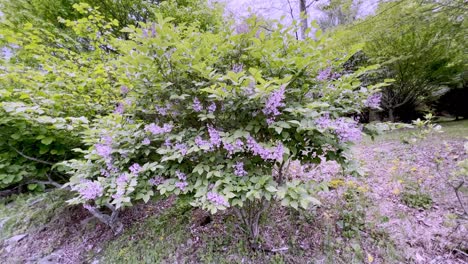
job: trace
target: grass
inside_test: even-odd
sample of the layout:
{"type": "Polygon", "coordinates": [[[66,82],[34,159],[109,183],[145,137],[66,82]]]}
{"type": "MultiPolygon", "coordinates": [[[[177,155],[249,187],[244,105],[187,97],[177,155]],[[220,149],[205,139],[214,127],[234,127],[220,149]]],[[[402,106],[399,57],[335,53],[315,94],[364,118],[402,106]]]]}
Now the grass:
{"type": "Polygon", "coordinates": [[[65,208],[66,202],[70,194],[63,190],[56,190],[51,192],[36,194],[24,194],[16,195],[6,198],[0,199],[0,240],[2,240],[18,234],[27,233],[35,229],[40,228],[47,223],[55,216],[59,214],[65,208]]]}
{"type": "MultiPolygon", "coordinates": [[[[462,120],[458,121],[442,121],[437,123],[442,126],[442,132],[437,134],[437,140],[449,138],[451,139],[458,138],[463,139],[468,137],[468,120],[462,120]]],[[[368,136],[365,137],[363,143],[367,145],[391,141],[401,141],[405,138],[409,137],[416,129],[401,129],[399,130],[389,131],[377,136],[373,140],[368,136]]]]}

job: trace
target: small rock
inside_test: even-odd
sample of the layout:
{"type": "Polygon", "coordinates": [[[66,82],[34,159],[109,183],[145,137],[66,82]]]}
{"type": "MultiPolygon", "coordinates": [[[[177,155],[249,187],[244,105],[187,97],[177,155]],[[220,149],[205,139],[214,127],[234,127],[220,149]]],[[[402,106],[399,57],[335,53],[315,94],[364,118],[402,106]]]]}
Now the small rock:
{"type": "Polygon", "coordinates": [[[19,234],[21,235],[16,235],[6,240],[5,241],[6,244],[14,244],[20,241],[29,235],[27,234],[19,234]]]}

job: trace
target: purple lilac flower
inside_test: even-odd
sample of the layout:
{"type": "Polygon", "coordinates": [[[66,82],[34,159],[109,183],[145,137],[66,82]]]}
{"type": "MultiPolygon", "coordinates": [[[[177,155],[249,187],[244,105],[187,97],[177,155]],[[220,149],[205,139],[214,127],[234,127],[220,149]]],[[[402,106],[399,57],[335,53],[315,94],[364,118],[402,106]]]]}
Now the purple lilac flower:
{"type": "Polygon", "coordinates": [[[341,142],[355,142],[360,140],[362,136],[361,130],[358,125],[357,121],[344,118],[339,118],[335,120],[331,120],[328,115],[326,115],[321,117],[315,121],[317,125],[320,129],[333,129],[337,135],[341,142]]]}
{"type": "Polygon", "coordinates": [[[111,145],[112,145],[113,140],[111,136],[107,135],[105,136],[104,136],[100,139],[102,139],[102,142],[103,140],[105,144],[110,146],[111,145]]]}
{"type": "Polygon", "coordinates": [[[175,145],[175,149],[179,150],[181,153],[181,154],[185,156],[187,154],[188,150],[188,148],[186,144],[182,143],[178,143],[175,145]]]}
{"type": "Polygon", "coordinates": [[[105,170],[106,169],[101,169],[100,172],[101,175],[105,177],[109,177],[110,175],[109,171],[105,170]]]}
{"type": "Polygon", "coordinates": [[[211,126],[208,126],[208,131],[210,139],[211,146],[212,145],[218,147],[220,146],[221,142],[221,138],[219,133],[216,129],[211,126]]]}
{"type": "Polygon", "coordinates": [[[109,159],[111,158],[112,148],[110,146],[102,144],[96,144],[95,147],[97,154],[101,156],[101,157],[105,159],[109,159]]]}
{"type": "Polygon", "coordinates": [[[157,33],[156,32],[156,28],[155,23],[152,23],[150,30],[151,30],[151,37],[155,37],[157,33]]]}
{"type": "Polygon", "coordinates": [[[166,139],[164,143],[164,146],[169,147],[173,146],[172,145],[171,140],[170,139],[166,139]]]}
{"type": "Polygon", "coordinates": [[[234,166],[233,164],[234,170],[234,174],[238,176],[246,176],[248,174],[244,169],[244,163],[239,161],[240,162],[237,162],[234,166]]]}
{"type": "Polygon", "coordinates": [[[358,126],[357,121],[347,119],[343,118],[340,118],[335,121],[334,127],[337,134],[341,142],[355,142],[359,141],[362,137],[362,133],[360,128],[358,126]]]}
{"type": "Polygon", "coordinates": [[[320,81],[324,81],[330,78],[331,76],[331,67],[329,67],[323,70],[320,70],[317,77],[315,78],[320,81]]]}
{"type": "Polygon", "coordinates": [[[186,179],[186,174],[182,172],[178,171],[174,172],[176,173],[176,175],[180,180],[185,181],[186,179]]]}
{"type": "Polygon", "coordinates": [[[365,106],[369,107],[370,108],[375,109],[379,108],[381,101],[382,97],[382,93],[374,93],[367,98],[365,102],[365,106]]]}
{"type": "Polygon", "coordinates": [[[138,163],[135,163],[129,167],[130,172],[135,175],[136,175],[140,172],[142,168],[138,163]]]}
{"type": "Polygon", "coordinates": [[[155,108],[159,115],[164,116],[166,116],[168,113],[168,107],[155,106],[155,108]]]}
{"type": "Polygon", "coordinates": [[[119,174],[121,175],[117,178],[116,183],[119,185],[126,184],[124,183],[128,182],[129,178],[127,173],[121,173],[123,174],[119,174]]]}
{"type": "Polygon", "coordinates": [[[207,200],[217,205],[222,206],[228,207],[229,205],[229,203],[225,200],[226,199],[217,193],[213,192],[208,192],[207,195],[207,200]]]}
{"type": "Polygon", "coordinates": [[[226,151],[228,152],[228,156],[231,156],[234,152],[236,149],[234,145],[230,143],[226,142],[223,142],[223,146],[226,151]]]}
{"type": "Polygon", "coordinates": [[[242,149],[244,144],[242,141],[243,140],[238,139],[235,141],[235,145],[238,149],[242,149]]]}
{"type": "Polygon", "coordinates": [[[279,161],[282,160],[284,149],[283,145],[280,143],[275,149],[271,150],[265,148],[258,143],[257,143],[253,137],[249,137],[247,140],[247,146],[250,151],[255,155],[261,156],[260,157],[264,160],[275,160],[279,161]]]}
{"type": "Polygon", "coordinates": [[[156,186],[162,183],[163,182],[163,178],[160,176],[156,176],[158,177],[151,178],[148,182],[150,185],[155,186],[156,186]]]}
{"type": "Polygon", "coordinates": [[[114,111],[115,114],[120,114],[121,116],[124,112],[124,104],[120,102],[119,102],[116,107],[114,111]]]}
{"type": "Polygon", "coordinates": [[[93,181],[87,181],[81,188],[80,187],[78,191],[83,198],[87,200],[93,200],[102,195],[103,189],[103,188],[99,182],[93,181]]]}
{"type": "Polygon", "coordinates": [[[211,113],[215,112],[217,107],[216,108],[216,104],[213,102],[208,108],[208,112],[211,113]]]}
{"type": "Polygon", "coordinates": [[[243,64],[234,64],[232,68],[232,71],[236,73],[238,73],[242,71],[243,69],[243,64]]]}
{"type": "Polygon", "coordinates": [[[151,143],[150,139],[149,138],[145,138],[142,142],[143,145],[150,145],[151,143]]]}
{"type": "Polygon", "coordinates": [[[145,131],[147,131],[155,135],[166,133],[168,133],[172,131],[173,127],[171,124],[164,124],[163,127],[161,127],[153,123],[150,124],[145,126],[145,131]]]}
{"type": "Polygon", "coordinates": [[[240,23],[235,26],[235,31],[237,34],[241,34],[248,33],[250,30],[250,26],[246,23],[240,23]]]}
{"type": "Polygon", "coordinates": [[[114,195],[113,193],[112,198],[117,199],[122,197],[125,193],[125,189],[117,189],[116,195],[115,193],[114,195]]]}
{"type": "Polygon", "coordinates": [[[184,181],[180,182],[176,182],[175,184],[175,187],[179,188],[180,190],[184,191],[185,189],[188,185],[188,183],[184,181]]]}
{"type": "Polygon", "coordinates": [[[270,116],[268,121],[270,125],[273,121],[275,116],[280,115],[280,111],[277,109],[286,105],[282,102],[284,100],[285,96],[285,85],[282,85],[279,90],[272,92],[267,100],[267,101],[263,110],[263,113],[268,116],[270,116]]]}
{"type": "Polygon", "coordinates": [[[332,126],[332,122],[327,113],[326,115],[322,116],[319,118],[315,120],[316,125],[321,129],[325,129],[331,126],[332,126]]]}
{"type": "Polygon", "coordinates": [[[196,96],[193,100],[193,104],[192,107],[195,112],[199,112],[203,110],[203,107],[201,103],[197,97],[196,96]]]}
{"type": "Polygon", "coordinates": [[[127,86],[123,85],[121,87],[121,93],[125,95],[129,92],[129,90],[127,86]]]}
{"type": "Polygon", "coordinates": [[[213,150],[213,146],[209,141],[205,140],[204,140],[199,136],[198,135],[195,139],[195,143],[198,147],[202,148],[204,147],[208,147],[208,149],[204,152],[209,151],[213,150]]]}

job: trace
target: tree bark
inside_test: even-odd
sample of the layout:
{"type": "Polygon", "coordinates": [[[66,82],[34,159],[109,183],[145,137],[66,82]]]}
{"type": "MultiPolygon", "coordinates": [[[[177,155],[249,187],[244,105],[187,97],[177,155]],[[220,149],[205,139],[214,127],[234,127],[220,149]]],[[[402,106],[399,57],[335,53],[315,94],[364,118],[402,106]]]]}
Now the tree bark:
{"type": "Polygon", "coordinates": [[[394,109],[392,108],[391,107],[388,111],[388,113],[389,121],[393,122],[395,121],[394,114],[394,109]]]}
{"type": "Polygon", "coordinates": [[[308,27],[307,16],[307,11],[306,0],[299,0],[299,6],[301,21],[301,35],[302,39],[306,39],[306,32],[308,27]]]}

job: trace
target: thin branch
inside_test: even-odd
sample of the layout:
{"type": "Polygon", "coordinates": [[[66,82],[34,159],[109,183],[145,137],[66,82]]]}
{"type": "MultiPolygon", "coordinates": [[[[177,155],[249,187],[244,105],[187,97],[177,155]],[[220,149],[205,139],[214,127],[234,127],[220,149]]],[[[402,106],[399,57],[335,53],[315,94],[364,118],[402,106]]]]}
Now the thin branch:
{"type": "Polygon", "coordinates": [[[11,145],[12,144],[7,143],[9,147],[10,147],[14,150],[20,155],[25,158],[36,162],[45,164],[49,165],[53,165],[56,163],[53,163],[46,161],[35,158],[27,155],[17,149],[11,145]]]}

